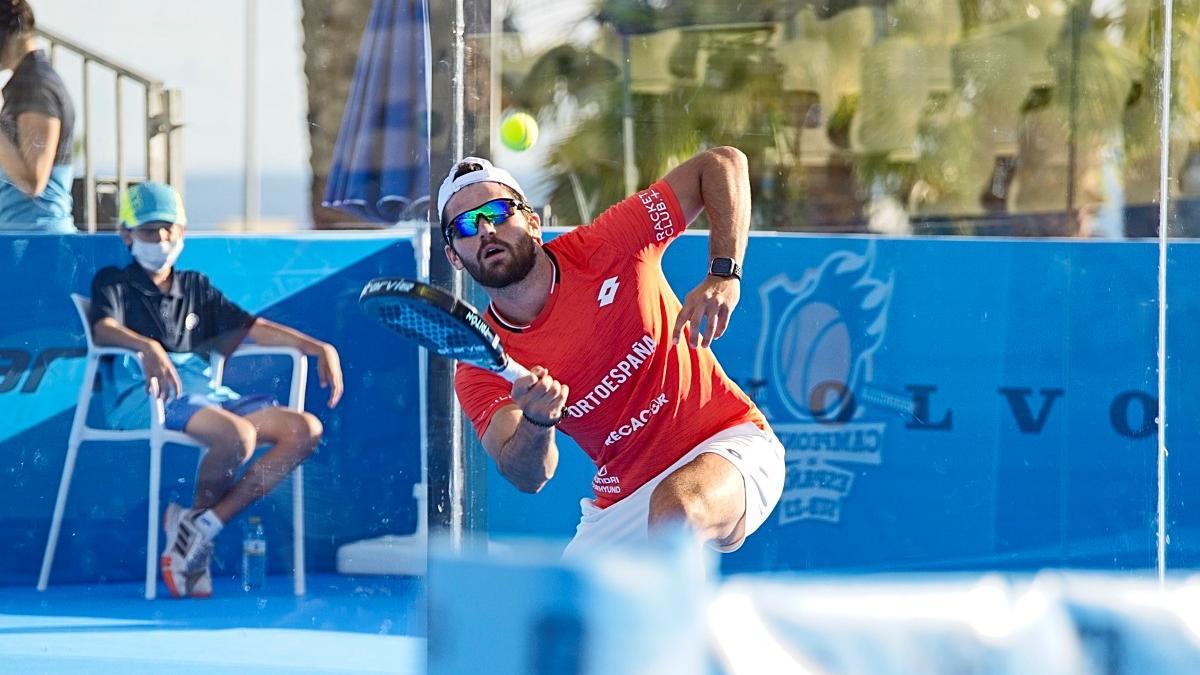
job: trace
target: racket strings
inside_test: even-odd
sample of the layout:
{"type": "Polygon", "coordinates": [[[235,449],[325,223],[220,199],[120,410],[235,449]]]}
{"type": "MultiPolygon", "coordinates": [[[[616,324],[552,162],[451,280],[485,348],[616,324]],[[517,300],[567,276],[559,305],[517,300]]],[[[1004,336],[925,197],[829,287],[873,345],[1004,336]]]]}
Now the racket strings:
{"type": "Polygon", "coordinates": [[[380,317],[384,322],[419,342],[426,343],[436,349],[445,349],[453,351],[468,350],[480,349],[479,338],[464,330],[448,320],[446,316],[440,312],[430,311],[422,311],[418,307],[384,304],[379,307],[380,317]]]}

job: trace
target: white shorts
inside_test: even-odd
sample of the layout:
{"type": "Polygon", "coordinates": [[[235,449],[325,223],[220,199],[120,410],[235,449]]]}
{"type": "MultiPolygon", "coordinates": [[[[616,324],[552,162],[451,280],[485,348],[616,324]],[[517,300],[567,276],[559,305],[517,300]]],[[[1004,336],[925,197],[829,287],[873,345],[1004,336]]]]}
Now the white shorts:
{"type": "MultiPolygon", "coordinates": [[[[745,487],[745,510],[744,535],[748,536],[757,530],[771,513],[780,499],[785,479],[784,448],[770,429],[765,431],[749,422],[722,431],[702,442],[666,469],[626,497],[604,509],[597,507],[593,499],[585,498],[580,501],[582,516],[574,537],[564,551],[563,558],[587,554],[591,550],[619,545],[637,545],[648,540],[648,521],[650,500],[655,487],[668,476],[703,453],[717,454],[731,462],[742,475],[745,487]]],[[[739,549],[744,538],[726,547],[712,546],[722,552],[731,552],[739,549]]]]}

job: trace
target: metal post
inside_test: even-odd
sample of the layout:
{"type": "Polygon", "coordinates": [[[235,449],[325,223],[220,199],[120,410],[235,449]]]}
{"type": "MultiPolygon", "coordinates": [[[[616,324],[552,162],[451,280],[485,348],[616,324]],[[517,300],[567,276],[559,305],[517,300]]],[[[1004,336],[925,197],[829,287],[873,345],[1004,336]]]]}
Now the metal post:
{"type": "Polygon", "coordinates": [[[1169,542],[1168,521],[1168,423],[1167,389],[1168,363],[1168,254],[1170,191],[1170,149],[1172,110],[1173,18],[1174,0],[1166,0],[1164,4],[1164,18],[1160,105],[1160,171],[1159,194],[1158,276],[1157,426],[1156,565],[1157,577],[1160,585],[1165,584],[1165,577],[1168,567],[1168,546],[1169,542]]]}
{"type": "MultiPolygon", "coordinates": [[[[430,235],[430,282],[457,295],[462,293],[462,276],[447,261],[443,252],[440,231],[440,214],[436,213],[436,198],[441,180],[463,151],[463,77],[464,23],[463,0],[435,0],[427,3],[429,34],[429,57],[425,66],[431,70],[429,100],[431,124],[429,150],[431,208],[429,212],[430,235]]],[[[454,362],[429,354],[427,364],[427,385],[428,520],[430,533],[444,535],[454,550],[461,549],[463,541],[465,483],[463,419],[453,391],[454,362]]]]}
{"type": "Polygon", "coordinates": [[[156,181],[166,181],[167,177],[162,169],[165,165],[167,141],[165,135],[159,137],[159,127],[164,114],[163,90],[156,86],[147,86],[145,92],[145,114],[146,164],[145,175],[147,180],[156,181]]]}
{"type": "Polygon", "coordinates": [[[182,90],[172,88],[164,90],[161,94],[165,101],[164,108],[164,117],[166,125],[163,132],[166,151],[166,175],[165,180],[179,191],[186,200],[183,165],[183,151],[182,90]]]}
{"type": "Polygon", "coordinates": [[[90,59],[84,58],[82,65],[82,89],[83,93],[82,114],[84,127],[83,132],[84,171],[85,185],[84,193],[85,205],[84,213],[86,226],[89,233],[95,233],[97,226],[95,177],[93,147],[93,133],[92,117],[90,113],[90,59]]]}
{"type": "MultiPolygon", "coordinates": [[[[492,12],[491,1],[474,1],[465,6],[464,63],[464,89],[471,95],[464,98],[464,154],[486,156],[492,149],[492,130],[497,127],[499,112],[499,70],[498,37],[500,33],[499,12],[492,12]]],[[[466,490],[463,496],[464,528],[465,546],[485,550],[487,525],[487,480],[490,458],[472,433],[466,433],[464,439],[464,477],[466,490]]],[[[487,303],[487,298],[474,283],[466,280],[466,295],[477,307],[487,303]]]]}
{"type": "Polygon", "coordinates": [[[631,84],[631,51],[629,42],[630,36],[622,31],[620,35],[622,52],[623,74],[623,121],[622,129],[625,194],[632,195],[637,191],[638,175],[634,150],[634,126],[631,84]]]}
{"type": "Polygon", "coordinates": [[[489,2],[471,2],[465,6],[464,25],[464,119],[464,154],[488,157],[492,151],[492,137],[491,130],[499,114],[499,97],[491,95],[499,90],[498,57],[493,36],[499,34],[499,26],[493,26],[493,15],[489,2]]]}
{"type": "Polygon", "coordinates": [[[1068,11],[1071,50],[1068,89],[1068,123],[1067,136],[1068,154],[1067,177],[1066,212],[1069,237],[1079,235],[1081,223],[1076,207],[1077,143],[1077,115],[1079,102],[1078,81],[1078,71],[1081,48],[1081,32],[1085,30],[1090,19],[1091,3],[1084,5],[1074,5],[1068,11]]]}
{"type": "Polygon", "coordinates": [[[125,165],[124,144],[124,115],[123,92],[124,76],[118,72],[115,78],[115,91],[114,89],[116,127],[115,132],[115,157],[118,194],[123,193],[127,186],[127,174],[125,165]]]}
{"type": "Polygon", "coordinates": [[[249,230],[259,217],[258,151],[256,122],[257,110],[257,0],[246,0],[245,33],[244,152],[244,175],[243,231],[249,230]]]}

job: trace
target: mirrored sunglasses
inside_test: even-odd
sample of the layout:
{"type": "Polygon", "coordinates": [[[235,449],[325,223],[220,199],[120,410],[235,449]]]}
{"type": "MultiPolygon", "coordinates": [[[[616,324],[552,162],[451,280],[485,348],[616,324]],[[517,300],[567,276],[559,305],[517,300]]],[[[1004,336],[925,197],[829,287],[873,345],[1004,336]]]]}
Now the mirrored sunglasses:
{"type": "Polygon", "coordinates": [[[484,218],[494,226],[501,224],[510,218],[519,210],[528,209],[526,205],[512,198],[498,198],[489,201],[473,209],[463,212],[451,219],[444,230],[447,241],[451,239],[449,235],[453,233],[455,237],[471,237],[478,234],[479,228],[478,222],[480,218],[484,218]]]}

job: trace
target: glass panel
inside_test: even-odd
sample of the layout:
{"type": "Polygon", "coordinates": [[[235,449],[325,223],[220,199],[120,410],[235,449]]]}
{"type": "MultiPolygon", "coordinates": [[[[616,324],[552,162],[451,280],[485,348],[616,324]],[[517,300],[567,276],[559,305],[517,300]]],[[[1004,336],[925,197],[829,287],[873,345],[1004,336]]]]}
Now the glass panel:
{"type": "MultiPolygon", "coordinates": [[[[185,3],[35,1],[36,36],[16,0],[0,5],[0,68],[12,69],[0,112],[0,424],[0,662],[6,672],[101,672],[110,661],[233,672],[369,670],[423,672],[425,621],[422,599],[426,552],[420,373],[417,348],[383,329],[359,307],[358,293],[372,277],[421,275],[427,246],[410,220],[424,217],[424,202],[385,236],[309,232],[343,223],[378,229],[378,224],[336,212],[318,213],[357,64],[397,63],[390,47],[375,54],[359,45],[404,44],[420,58],[402,67],[423,98],[392,94],[422,111],[412,133],[425,135],[423,4],[264,0],[185,3]],[[67,153],[52,144],[55,178],[44,204],[27,194],[18,147],[36,152],[42,116],[57,121],[67,153]],[[164,385],[178,374],[184,395],[154,404],[147,394],[146,371],[164,385]],[[122,182],[141,187],[124,215],[147,229],[116,232],[122,182]],[[75,234],[23,218],[61,212],[75,234]],[[160,236],[187,245],[163,266],[160,236]],[[258,208],[243,209],[245,179],[258,186],[258,208]],[[30,52],[37,45],[53,51],[53,65],[30,52]],[[369,28],[373,7],[389,14],[369,28]]],[[[428,194],[427,152],[389,148],[396,167],[415,154],[424,173],[417,194],[404,193],[404,207],[428,194]]],[[[382,145],[370,136],[347,140],[369,149],[382,145]]],[[[375,90],[378,107],[388,107],[387,90],[375,90]]]]}
{"type": "MultiPolygon", "coordinates": [[[[540,11],[516,1],[503,25],[503,108],[549,114],[544,134],[553,142],[564,124],[573,129],[552,152],[557,169],[544,188],[560,216],[589,213],[589,199],[609,204],[629,190],[628,175],[645,181],[699,148],[734,141],[751,157],[756,194],[755,226],[763,229],[844,232],[1114,237],[1151,235],[1142,219],[1127,224],[1122,204],[1145,204],[1154,197],[1153,178],[1135,168],[1156,150],[1153,101],[1146,96],[1147,10],[1052,2],[962,3],[947,0],[823,8],[805,3],[741,3],[735,11],[720,4],[605,2],[595,15],[583,5],[556,3],[560,29],[521,30],[540,11]],[[637,120],[627,144],[622,132],[624,119],[637,120]]],[[[546,146],[511,158],[522,165],[551,151],[546,146]]]]}
{"type": "MultiPolygon", "coordinates": [[[[1159,488],[1166,488],[1167,562],[1172,569],[1193,565],[1199,549],[1189,495],[1198,467],[1190,421],[1200,415],[1189,353],[1200,309],[1189,293],[1200,221],[1200,5],[1175,0],[1173,77],[1166,120],[1162,109],[1165,18],[1158,3],[1084,0],[463,0],[462,26],[443,0],[263,0],[175,3],[37,1],[37,36],[75,109],[74,126],[57,110],[64,137],[48,202],[27,196],[14,143],[23,112],[17,78],[0,108],[0,245],[0,455],[0,589],[5,599],[0,661],[22,673],[111,659],[163,662],[158,638],[181,635],[204,665],[260,663],[297,670],[354,667],[421,670],[425,654],[428,485],[461,483],[462,524],[503,545],[522,535],[549,539],[552,561],[585,515],[647,497],[651,479],[729,424],[707,408],[668,418],[680,397],[711,402],[713,387],[673,388],[638,373],[678,314],[670,297],[641,317],[615,301],[664,277],[681,300],[709,275],[709,229],[723,229],[721,171],[670,173],[704,155],[750,185],[749,240],[729,329],[712,347],[721,369],[762,415],[783,446],[782,484],[761,483],[762,514],[745,513],[746,542],[720,558],[722,572],[1099,569],[1147,576],[1157,568],[1159,488]],[[580,252],[553,280],[579,286],[555,309],[578,329],[546,341],[569,367],[614,365],[571,388],[566,415],[622,405],[615,424],[560,428],[557,472],[535,495],[517,489],[482,449],[466,414],[467,457],[425,446],[430,428],[454,430],[450,413],[425,415],[430,388],[421,353],[360,311],[358,292],[377,276],[426,278],[444,243],[426,229],[432,166],[445,169],[450,135],[515,175],[541,224],[546,247],[599,220],[623,199],[666,239],[676,234],[674,191],[701,197],[706,208],[663,253],[612,254],[622,236],[580,252]],[[177,187],[189,215],[179,269],[203,272],[204,308],[188,312],[181,276],[147,275],[119,221],[120,188],[151,180],[177,187]],[[173,430],[207,440],[207,453],[173,435],[156,470],[150,455],[153,405],[140,382],[117,390],[120,363],[96,350],[124,344],[169,370],[159,351],[198,356],[170,362],[219,409],[170,402],[173,430]],[[147,574],[159,599],[170,595],[160,556],[181,531],[171,505],[230,508],[215,538],[180,584],[215,604],[142,602],[147,574]],[[104,303],[105,277],[136,275],[112,320],[134,333],[104,331],[80,300],[104,303]],[[1159,213],[1168,219],[1167,368],[1159,373],[1159,213]],[[210,362],[245,333],[261,346],[293,345],[306,353],[300,386],[289,355],[242,354],[210,362]],[[1167,382],[1168,485],[1157,484],[1160,378],[1167,382]],[[337,352],[346,395],[329,406],[332,349],[337,352]],[[216,322],[223,328],[192,343],[171,338],[216,322]],[[613,325],[639,333],[636,340],[605,339],[613,325]],[[647,425],[659,425],[654,444],[635,442],[647,425]],[[461,55],[447,49],[457,28],[465,30],[461,55]],[[265,320],[254,326],[220,297],[265,320]],[[36,220],[55,207],[59,229],[36,220]]],[[[532,656],[549,673],[570,670],[589,629],[570,615],[548,614],[537,625],[546,647],[532,656]]],[[[571,579],[529,582],[556,602],[571,597],[571,579]]],[[[482,309],[498,292],[472,283],[461,294],[482,309]]],[[[707,361],[687,350],[670,363],[685,373],[707,361]]]]}
{"type": "MultiPolygon", "coordinates": [[[[493,158],[530,187],[531,199],[567,228],[585,222],[706,148],[732,144],[747,155],[754,208],[744,290],[729,333],[714,347],[726,371],[761,406],[787,449],[787,482],[778,508],[739,552],[722,558],[726,571],[773,569],[870,570],[1089,567],[1150,572],[1156,565],[1157,259],[1152,238],[1156,234],[1160,23],[1147,4],[1077,2],[697,3],[626,1],[554,3],[554,21],[545,20],[546,2],[506,2],[501,19],[500,118],[522,112],[537,118],[540,137],[531,147],[493,143],[493,158]]],[[[489,483],[489,527],[495,536],[529,533],[570,537],[577,519],[573,505],[597,469],[580,453],[563,450],[558,476],[535,497],[517,495],[496,472],[489,483]]],[[[707,253],[703,214],[663,258],[667,277],[682,297],[702,275],[707,253]]]]}
{"type": "MultiPolygon", "coordinates": [[[[1166,346],[1166,447],[1171,451],[1167,461],[1166,506],[1167,535],[1166,562],[1170,569],[1195,567],[1197,559],[1197,515],[1188,498],[1189,486],[1199,471],[1190,420],[1200,405],[1196,392],[1188,384],[1197,367],[1188,347],[1195,338],[1196,315],[1200,310],[1190,282],[1199,264],[1195,238],[1200,231],[1200,132],[1192,107],[1200,101],[1200,8],[1195,1],[1174,3],[1172,80],[1167,189],[1170,196],[1167,278],[1166,346]]],[[[1155,58],[1156,67],[1162,68],[1163,58],[1155,58]]]]}

